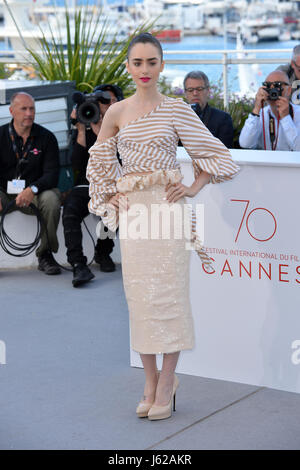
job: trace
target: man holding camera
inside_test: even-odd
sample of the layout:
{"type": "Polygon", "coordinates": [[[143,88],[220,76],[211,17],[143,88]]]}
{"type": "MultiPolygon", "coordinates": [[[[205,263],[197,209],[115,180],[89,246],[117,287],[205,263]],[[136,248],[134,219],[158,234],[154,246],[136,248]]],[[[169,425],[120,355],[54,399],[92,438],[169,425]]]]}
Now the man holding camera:
{"type": "Polygon", "coordinates": [[[240,134],[239,143],[242,148],[273,150],[279,150],[300,151],[300,107],[290,103],[291,88],[288,77],[285,72],[276,70],[267,76],[266,80],[259,89],[256,95],[253,111],[249,115],[240,134]]]}
{"type": "MultiPolygon", "coordinates": [[[[89,214],[88,205],[89,199],[89,184],[86,178],[86,170],[89,157],[88,149],[95,143],[101,127],[102,119],[109,106],[115,102],[123,99],[123,94],[121,89],[117,86],[104,84],[96,87],[92,95],[83,95],[79,93],[74,94],[73,99],[77,102],[77,106],[72,111],[71,117],[76,127],[74,142],[71,159],[76,184],[65,200],[62,219],[63,223],[68,262],[73,266],[73,278],[72,283],[74,287],[78,287],[94,278],[94,275],[87,265],[87,258],[83,255],[81,223],[85,217],[89,214]],[[96,112],[98,105],[100,113],[96,112]]],[[[107,237],[104,239],[98,239],[95,251],[95,260],[100,266],[100,270],[104,272],[111,272],[115,270],[115,266],[110,256],[114,246],[114,242],[111,238],[107,237]]]]}

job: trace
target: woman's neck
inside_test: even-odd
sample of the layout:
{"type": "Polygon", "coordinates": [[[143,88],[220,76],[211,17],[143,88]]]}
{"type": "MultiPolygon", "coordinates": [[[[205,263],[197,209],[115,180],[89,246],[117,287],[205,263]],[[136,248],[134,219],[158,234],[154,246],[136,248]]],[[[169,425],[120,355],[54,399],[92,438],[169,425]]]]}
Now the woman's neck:
{"type": "Polygon", "coordinates": [[[155,88],[156,89],[137,89],[135,95],[136,99],[141,103],[146,103],[150,102],[153,103],[158,102],[162,100],[164,96],[155,88]]]}

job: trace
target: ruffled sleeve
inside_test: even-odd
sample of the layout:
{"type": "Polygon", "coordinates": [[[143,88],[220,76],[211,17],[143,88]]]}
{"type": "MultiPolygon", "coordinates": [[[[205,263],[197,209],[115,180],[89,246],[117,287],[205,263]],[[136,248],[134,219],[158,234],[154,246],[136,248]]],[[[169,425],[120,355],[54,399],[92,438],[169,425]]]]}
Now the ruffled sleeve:
{"type": "Polygon", "coordinates": [[[233,178],[235,174],[239,171],[239,167],[233,161],[229,150],[225,147],[221,141],[212,135],[189,105],[180,99],[176,99],[173,109],[173,124],[178,136],[186,150],[192,159],[195,178],[197,178],[202,170],[211,175],[211,183],[217,183],[222,182],[233,178]]]}
{"type": "Polygon", "coordinates": [[[117,179],[122,176],[122,170],[116,154],[117,152],[117,137],[112,137],[101,143],[96,142],[89,150],[90,156],[87,167],[86,176],[90,184],[89,189],[90,200],[89,205],[89,211],[101,217],[104,223],[110,230],[114,231],[118,224],[116,211],[113,205],[108,203],[108,201],[113,195],[117,193],[116,185],[117,179]]]}

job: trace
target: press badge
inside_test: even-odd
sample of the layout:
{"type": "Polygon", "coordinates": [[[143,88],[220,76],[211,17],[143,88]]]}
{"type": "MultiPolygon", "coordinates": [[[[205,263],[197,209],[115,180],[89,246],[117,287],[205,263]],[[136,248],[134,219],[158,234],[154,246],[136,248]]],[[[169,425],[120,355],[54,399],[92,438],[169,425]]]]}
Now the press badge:
{"type": "Polygon", "coordinates": [[[7,183],[7,194],[18,194],[22,192],[25,188],[25,180],[17,179],[13,179],[15,180],[9,181],[7,183]]]}

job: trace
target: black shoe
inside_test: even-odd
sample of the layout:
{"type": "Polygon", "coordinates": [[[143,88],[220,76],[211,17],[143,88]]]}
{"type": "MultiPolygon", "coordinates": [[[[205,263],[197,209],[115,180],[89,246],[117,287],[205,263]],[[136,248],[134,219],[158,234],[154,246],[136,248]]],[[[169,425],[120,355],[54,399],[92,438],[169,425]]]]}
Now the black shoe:
{"type": "Polygon", "coordinates": [[[103,272],[111,272],[115,271],[116,268],[114,263],[110,256],[107,254],[102,254],[96,253],[95,256],[95,262],[99,264],[100,266],[100,270],[103,272]]]}
{"type": "Polygon", "coordinates": [[[88,282],[96,276],[90,271],[90,270],[87,265],[80,263],[78,263],[74,265],[73,272],[73,278],[72,283],[74,287],[77,287],[83,284],[88,282]]]}
{"type": "Polygon", "coordinates": [[[45,274],[50,275],[54,275],[62,273],[60,268],[55,261],[51,252],[47,250],[42,253],[42,254],[38,259],[38,269],[45,272],[45,274]]]}

